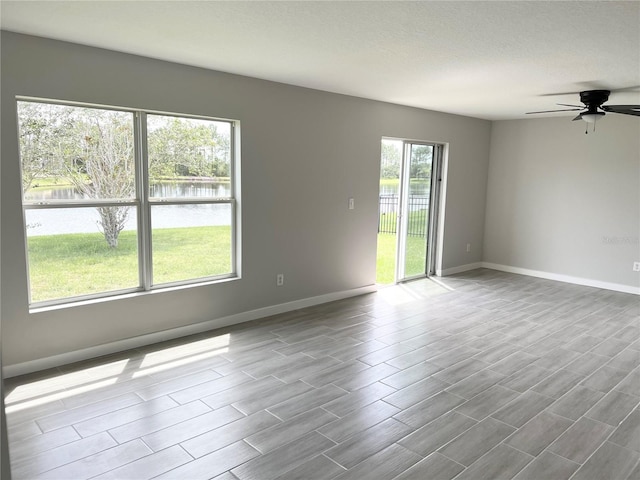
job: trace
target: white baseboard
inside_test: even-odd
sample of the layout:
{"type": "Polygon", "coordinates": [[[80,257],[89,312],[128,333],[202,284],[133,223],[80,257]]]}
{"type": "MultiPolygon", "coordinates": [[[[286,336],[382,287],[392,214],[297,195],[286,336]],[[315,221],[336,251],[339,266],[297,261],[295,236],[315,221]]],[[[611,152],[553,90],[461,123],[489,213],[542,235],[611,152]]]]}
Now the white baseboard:
{"type": "Polygon", "coordinates": [[[436,270],[436,276],[446,276],[464,272],[480,268],[483,266],[482,262],[476,262],[472,263],[463,265],[442,270],[436,270]]]}
{"type": "Polygon", "coordinates": [[[4,366],[2,370],[4,378],[8,378],[44,370],[55,367],[119,352],[152,344],[242,323],[303,308],[370,293],[377,291],[377,285],[370,285],[364,287],[321,295],[244,312],[195,324],[138,336],[96,346],[16,364],[4,366]]]}
{"type": "Polygon", "coordinates": [[[627,285],[608,282],[572,276],[522,268],[486,262],[481,262],[480,267],[501,271],[530,276],[552,280],[586,286],[632,294],[640,295],[640,288],[627,285]]]}

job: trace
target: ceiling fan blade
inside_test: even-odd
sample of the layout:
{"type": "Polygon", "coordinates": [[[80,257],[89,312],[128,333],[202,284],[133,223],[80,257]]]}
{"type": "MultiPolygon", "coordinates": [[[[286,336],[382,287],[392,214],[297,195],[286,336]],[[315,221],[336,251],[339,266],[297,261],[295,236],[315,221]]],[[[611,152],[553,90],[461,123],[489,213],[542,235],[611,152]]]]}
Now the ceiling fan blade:
{"type": "Polygon", "coordinates": [[[558,103],[556,104],[562,106],[574,107],[582,109],[586,108],[583,106],[574,105],[570,104],[558,103]]]}
{"type": "Polygon", "coordinates": [[[640,116],[640,105],[604,105],[600,108],[607,112],[623,114],[631,115],[636,116],[640,116]]]}
{"type": "Polygon", "coordinates": [[[574,121],[581,120],[582,118],[582,113],[578,115],[574,118],[571,120],[574,121]]]}
{"type": "Polygon", "coordinates": [[[578,87],[575,91],[569,92],[560,92],[541,94],[538,96],[560,96],[577,95],[580,91],[589,90],[599,90],[601,89],[608,90],[612,93],[636,92],[640,91],[640,85],[637,85],[619,88],[610,88],[599,83],[584,82],[582,87],[578,87]]]}
{"type": "Polygon", "coordinates": [[[526,114],[530,114],[549,113],[559,112],[572,111],[579,111],[585,109],[585,107],[581,107],[579,108],[565,109],[555,110],[541,111],[529,112],[524,113],[526,114]]]}

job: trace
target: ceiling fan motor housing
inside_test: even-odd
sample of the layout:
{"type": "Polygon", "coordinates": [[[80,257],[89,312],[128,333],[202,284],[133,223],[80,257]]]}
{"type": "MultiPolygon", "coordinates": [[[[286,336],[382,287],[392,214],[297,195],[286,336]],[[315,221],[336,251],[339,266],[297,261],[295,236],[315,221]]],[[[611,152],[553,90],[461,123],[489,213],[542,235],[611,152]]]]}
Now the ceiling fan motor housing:
{"type": "Polygon", "coordinates": [[[585,104],[588,110],[588,111],[584,113],[597,113],[599,108],[608,100],[610,94],[610,90],[590,90],[580,92],[580,99],[583,104],[585,104]]]}

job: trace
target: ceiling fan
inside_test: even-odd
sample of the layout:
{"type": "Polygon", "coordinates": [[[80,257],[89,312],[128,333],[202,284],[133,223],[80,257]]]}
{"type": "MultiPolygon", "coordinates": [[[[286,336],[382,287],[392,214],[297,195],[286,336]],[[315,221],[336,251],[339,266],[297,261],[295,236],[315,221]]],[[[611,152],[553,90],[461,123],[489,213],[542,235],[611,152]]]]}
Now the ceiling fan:
{"type": "Polygon", "coordinates": [[[595,123],[607,113],[616,113],[628,115],[640,116],[640,105],[603,105],[608,99],[611,92],[608,90],[587,90],[579,93],[580,99],[584,106],[565,104],[557,104],[562,106],[573,107],[569,109],[564,109],[530,112],[526,112],[526,114],[532,114],[547,113],[567,111],[581,111],[572,121],[583,119],[588,124],[593,124],[595,129],[595,123]]]}

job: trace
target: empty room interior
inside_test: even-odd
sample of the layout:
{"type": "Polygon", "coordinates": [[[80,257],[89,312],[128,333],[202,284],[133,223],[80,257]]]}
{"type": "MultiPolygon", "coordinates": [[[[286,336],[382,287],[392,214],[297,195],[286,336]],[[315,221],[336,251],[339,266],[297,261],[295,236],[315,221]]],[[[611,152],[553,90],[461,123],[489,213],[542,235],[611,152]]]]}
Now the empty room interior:
{"type": "Polygon", "coordinates": [[[0,332],[2,387],[2,479],[433,480],[639,480],[640,473],[640,1],[247,2],[243,1],[1,1],[0,332]]]}

